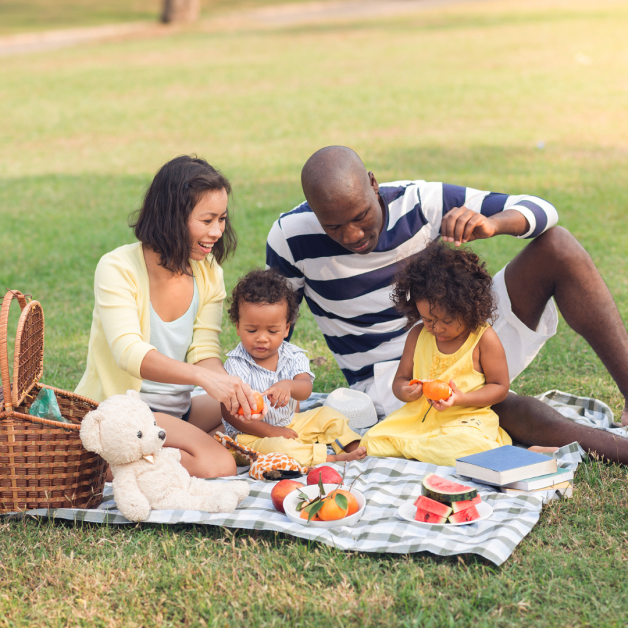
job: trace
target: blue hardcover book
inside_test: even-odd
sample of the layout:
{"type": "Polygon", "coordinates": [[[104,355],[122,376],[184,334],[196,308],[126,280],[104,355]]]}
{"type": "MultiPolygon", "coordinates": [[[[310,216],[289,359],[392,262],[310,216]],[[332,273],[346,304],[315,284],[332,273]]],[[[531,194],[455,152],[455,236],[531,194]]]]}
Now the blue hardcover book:
{"type": "Polygon", "coordinates": [[[495,449],[463,457],[456,460],[456,473],[484,482],[501,486],[526,479],[558,472],[556,460],[546,455],[513,446],[503,446],[495,449]]]}

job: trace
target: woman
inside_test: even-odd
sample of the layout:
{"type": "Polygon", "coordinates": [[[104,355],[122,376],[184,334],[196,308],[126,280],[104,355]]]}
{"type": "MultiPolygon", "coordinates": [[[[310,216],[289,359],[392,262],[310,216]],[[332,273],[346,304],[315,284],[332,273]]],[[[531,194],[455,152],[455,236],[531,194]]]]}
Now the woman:
{"type": "Polygon", "coordinates": [[[236,249],[236,237],[228,216],[229,181],[203,159],[181,156],[163,165],[151,184],[133,225],[138,242],[115,249],[100,260],[95,273],[95,301],[86,370],[76,390],[78,394],[100,401],[131,389],[138,390],[155,414],[156,421],[167,433],[166,446],[181,449],[181,462],[191,475],[204,478],[235,474],[236,467],[232,455],[208,434],[221,423],[220,402],[234,413],[241,406],[248,420],[255,403],[250,387],[237,378],[227,374],[220,359],[219,336],[221,330],[222,304],[226,294],[220,264],[236,249]],[[191,397],[193,386],[201,386],[207,394],[191,397]]]}

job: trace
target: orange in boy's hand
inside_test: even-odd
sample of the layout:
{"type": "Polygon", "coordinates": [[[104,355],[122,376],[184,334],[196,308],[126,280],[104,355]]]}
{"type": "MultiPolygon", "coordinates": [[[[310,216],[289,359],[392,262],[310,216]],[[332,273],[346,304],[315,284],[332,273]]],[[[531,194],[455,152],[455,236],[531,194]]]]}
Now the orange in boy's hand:
{"type": "MultiPolygon", "coordinates": [[[[259,414],[263,411],[264,407],[264,402],[263,397],[260,393],[256,391],[252,391],[256,403],[255,407],[251,407],[251,414],[259,414]]],[[[237,413],[239,415],[244,415],[244,411],[241,405],[237,413]]]]}
{"type": "Polygon", "coordinates": [[[426,398],[432,401],[446,400],[452,395],[452,391],[448,383],[441,380],[430,380],[423,382],[423,393],[426,398]]]}
{"type": "Polygon", "coordinates": [[[409,385],[414,385],[420,383],[421,383],[422,380],[417,379],[413,379],[409,381],[409,385]]]}

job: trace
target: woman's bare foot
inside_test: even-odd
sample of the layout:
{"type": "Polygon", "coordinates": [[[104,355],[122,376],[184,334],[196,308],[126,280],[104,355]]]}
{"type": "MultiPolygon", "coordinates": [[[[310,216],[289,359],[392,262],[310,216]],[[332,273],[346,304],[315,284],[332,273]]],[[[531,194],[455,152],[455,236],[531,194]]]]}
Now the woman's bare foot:
{"type": "Polygon", "coordinates": [[[367,451],[366,447],[358,447],[349,452],[332,455],[327,455],[327,462],[340,462],[345,461],[345,462],[364,459],[367,455],[367,451]]]}
{"type": "Polygon", "coordinates": [[[528,450],[539,453],[553,453],[557,451],[558,451],[559,447],[550,447],[536,446],[532,446],[528,448],[528,450]]]}

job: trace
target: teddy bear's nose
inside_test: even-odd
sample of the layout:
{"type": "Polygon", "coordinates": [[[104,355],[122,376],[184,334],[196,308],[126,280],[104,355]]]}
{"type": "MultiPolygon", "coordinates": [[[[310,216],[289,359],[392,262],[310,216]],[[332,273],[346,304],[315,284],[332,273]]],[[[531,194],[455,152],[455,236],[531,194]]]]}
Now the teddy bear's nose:
{"type": "Polygon", "coordinates": [[[160,438],[162,441],[165,440],[166,436],[166,432],[162,430],[158,433],[159,440],[160,438]]]}

